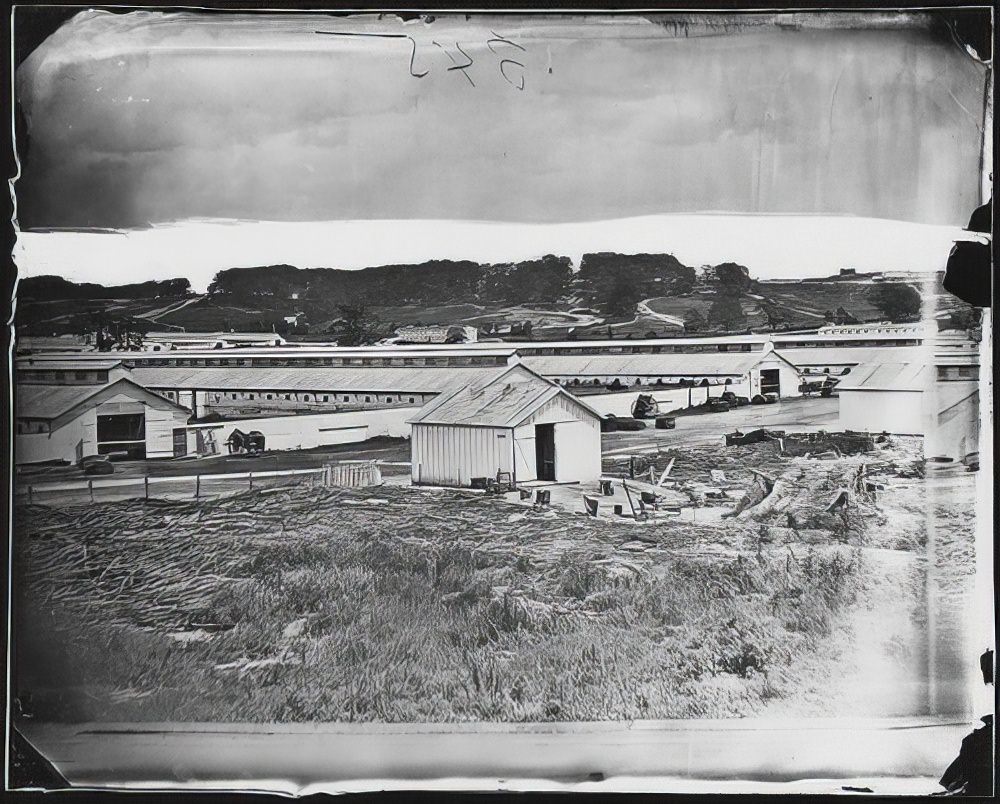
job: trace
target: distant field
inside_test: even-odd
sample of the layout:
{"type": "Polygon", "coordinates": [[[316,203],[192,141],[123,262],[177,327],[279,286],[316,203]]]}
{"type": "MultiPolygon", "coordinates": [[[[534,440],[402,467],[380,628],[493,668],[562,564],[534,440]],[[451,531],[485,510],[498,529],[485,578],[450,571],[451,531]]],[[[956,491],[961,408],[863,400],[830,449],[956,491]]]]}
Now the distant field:
{"type": "Polygon", "coordinates": [[[400,325],[410,325],[418,323],[427,324],[442,324],[453,325],[462,323],[466,319],[482,314],[487,308],[473,304],[454,304],[429,307],[416,305],[373,307],[372,314],[379,320],[400,325]]]}
{"type": "Polygon", "coordinates": [[[16,325],[31,334],[74,333],[88,328],[92,316],[102,313],[107,313],[113,316],[136,317],[181,301],[183,297],[178,298],[162,297],[149,299],[123,300],[97,299],[19,300],[16,316],[16,325]]]}
{"type": "Polygon", "coordinates": [[[841,306],[854,317],[862,321],[872,321],[882,319],[882,314],[868,299],[874,285],[831,281],[802,283],[798,282],[779,283],[769,282],[761,285],[761,294],[778,304],[783,310],[804,315],[807,319],[812,318],[812,323],[822,323],[822,316],[827,311],[835,312],[841,306]]]}
{"type": "Polygon", "coordinates": [[[183,327],[187,331],[215,331],[232,329],[247,331],[270,331],[270,322],[290,313],[279,309],[229,305],[221,305],[207,297],[157,319],[160,323],[183,327]]]}

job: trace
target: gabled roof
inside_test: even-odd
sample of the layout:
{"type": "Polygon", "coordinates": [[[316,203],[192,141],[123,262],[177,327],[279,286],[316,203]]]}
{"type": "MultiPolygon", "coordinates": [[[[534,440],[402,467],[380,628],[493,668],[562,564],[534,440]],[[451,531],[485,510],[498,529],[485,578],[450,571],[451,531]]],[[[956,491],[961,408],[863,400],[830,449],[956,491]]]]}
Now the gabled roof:
{"type": "Polygon", "coordinates": [[[509,428],[516,427],[541,407],[558,396],[563,396],[592,416],[602,418],[601,414],[581,400],[522,364],[517,364],[503,369],[493,376],[442,394],[427,404],[410,420],[410,424],[442,424],[509,428]]]}
{"type": "Polygon", "coordinates": [[[881,347],[834,347],[780,348],[780,355],[796,366],[801,367],[819,365],[852,365],[887,362],[910,362],[919,358],[926,353],[922,346],[883,346],[881,347]]]}
{"type": "Polygon", "coordinates": [[[69,416],[82,407],[96,405],[109,396],[124,392],[137,399],[171,407],[190,413],[186,408],[141,386],[127,378],[122,378],[101,386],[81,386],[26,384],[16,386],[17,418],[25,418],[54,420],[69,416]]]}
{"type": "Polygon", "coordinates": [[[771,350],[751,352],[711,352],[689,353],[632,354],[563,355],[542,356],[525,355],[521,361],[533,370],[546,376],[585,375],[602,376],[621,375],[690,377],[699,376],[723,376],[736,377],[743,376],[764,360],[777,359],[787,363],[792,369],[797,368],[779,352],[771,350]]]}
{"type": "Polygon", "coordinates": [[[454,387],[456,383],[468,383],[496,372],[497,367],[385,366],[376,367],[364,366],[322,367],[301,366],[283,367],[205,367],[139,366],[130,372],[137,382],[150,388],[217,390],[345,392],[403,393],[434,393],[454,387]]]}
{"type": "Polygon", "coordinates": [[[877,391],[882,390],[905,391],[924,391],[931,380],[928,364],[924,361],[915,361],[911,362],[879,363],[857,367],[848,378],[838,385],[838,393],[844,391],[877,391]]]}
{"type": "Polygon", "coordinates": [[[27,357],[16,360],[16,370],[21,371],[86,371],[109,370],[124,365],[121,359],[82,360],[60,360],[38,359],[27,357]]]}

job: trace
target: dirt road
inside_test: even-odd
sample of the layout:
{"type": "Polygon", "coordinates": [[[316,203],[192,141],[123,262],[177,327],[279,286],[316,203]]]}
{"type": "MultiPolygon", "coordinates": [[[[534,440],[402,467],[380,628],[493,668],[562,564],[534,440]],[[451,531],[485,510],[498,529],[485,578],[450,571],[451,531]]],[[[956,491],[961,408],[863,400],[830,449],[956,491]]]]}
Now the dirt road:
{"type": "Polygon", "coordinates": [[[603,455],[636,454],[682,445],[715,443],[726,433],[737,429],[745,431],[761,428],[808,432],[822,429],[835,430],[838,425],[839,401],[835,398],[813,398],[788,399],[770,405],[748,406],[722,413],[709,413],[677,417],[675,430],[657,430],[652,427],[652,421],[648,422],[647,428],[639,431],[606,433],[602,437],[602,451],[603,455]]]}

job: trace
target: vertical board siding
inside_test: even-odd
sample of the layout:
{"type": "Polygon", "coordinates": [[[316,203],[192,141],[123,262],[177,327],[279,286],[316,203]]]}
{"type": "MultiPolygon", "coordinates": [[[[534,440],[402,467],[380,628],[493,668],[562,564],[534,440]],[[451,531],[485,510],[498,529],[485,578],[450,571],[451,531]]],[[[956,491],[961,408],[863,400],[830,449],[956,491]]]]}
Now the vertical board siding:
{"type": "Polygon", "coordinates": [[[560,393],[529,414],[516,428],[482,427],[415,423],[412,427],[411,479],[415,482],[432,485],[468,486],[474,477],[494,477],[498,471],[513,472],[518,483],[536,479],[534,427],[538,424],[555,424],[557,443],[557,480],[593,480],[600,475],[600,421],[594,414],[571,398],[560,393]]]}
{"type": "Polygon", "coordinates": [[[417,423],[412,426],[411,478],[416,483],[451,486],[468,486],[474,477],[495,476],[498,470],[511,471],[511,431],[503,428],[422,424],[417,423]]]}

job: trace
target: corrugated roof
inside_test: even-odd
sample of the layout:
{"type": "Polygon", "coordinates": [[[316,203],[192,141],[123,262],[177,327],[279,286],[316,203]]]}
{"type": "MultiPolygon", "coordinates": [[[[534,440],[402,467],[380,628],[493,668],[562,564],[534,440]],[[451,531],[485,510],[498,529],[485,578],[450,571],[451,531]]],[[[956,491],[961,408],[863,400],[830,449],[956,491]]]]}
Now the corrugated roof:
{"type": "Polygon", "coordinates": [[[850,376],[838,385],[838,393],[847,390],[859,390],[866,391],[883,390],[906,391],[924,391],[931,380],[927,362],[879,363],[857,367],[850,376]]]}
{"type": "Polygon", "coordinates": [[[16,406],[18,418],[30,418],[53,419],[107,386],[107,384],[98,386],[88,385],[75,386],[59,385],[24,384],[16,386],[16,406]]]}
{"type": "Polygon", "coordinates": [[[586,355],[524,356],[521,361],[533,370],[545,376],[560,375],[610,375],[685,376],[724,375],[739,376],[746,373],[764,358],[767,353],[762,352],[740,353],[722,353],[708,352],[690,354],[586,355]]]}
{"type": "Polygon", "coordinates": [[[599,419],[600,414],[552,382],[521,365],[505,368],[493,377],[442,394],[427,404],[410,422],[414,423],[498,427],[515,427],[540,407],[556,396],[564,395],[599,419]]]}
{"type": "Polygon", "coordinates": [[[221,339],[270,342],[276,340],[280,340],[279,336],[273,333],[247,332],[188,332],[166,331],[155,331],[146,333],[145,340],[164,340],[185,341],[213,339],[221,339]]]}
{"type": "Polygon", "coordinates": [[[827,347],[781,348],[779,354],[797,366],[840,364],[850,365],[874,363],[895,362],[903,363],[920,359],[920,355],[925,354],[924,348],[917,346],[881,347],[827,347]]]}
{"type": "Polygon", "coordinates": [[[106,359],[102,360],[37,360],[30,358],[17,359],[16,366],[18,371],[26,370],[33,371],[86,371],[109,370],[122,364],[121,360],[106,359]]]}
{"type": "Polygon", "coordinates": [[[487,375],[491,376],[505,367],[263,367],[259,368],[237,367],[206,368],[202,367],[135,367],[131,373],[133,381],[150,388],[189,389],[304,391],[389,392],[439,392],[458,383],[467,384],[487,375]]]}
{"type": "Polygon", "coordinates": [[[119,388],[127,393],[131,388],[131,393],[138,399],[155,397],[161,402],[182,410],[182,406],[143,387],[128,378],[123,377],[101,385],[64,385],[20,384],[16,386],[16,406],[18,418],[28,418],[55,419],[67,413],[80,404],[112,388],[119,388]]]}

